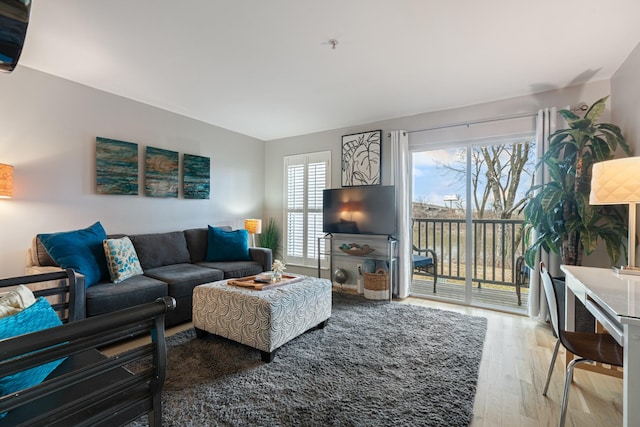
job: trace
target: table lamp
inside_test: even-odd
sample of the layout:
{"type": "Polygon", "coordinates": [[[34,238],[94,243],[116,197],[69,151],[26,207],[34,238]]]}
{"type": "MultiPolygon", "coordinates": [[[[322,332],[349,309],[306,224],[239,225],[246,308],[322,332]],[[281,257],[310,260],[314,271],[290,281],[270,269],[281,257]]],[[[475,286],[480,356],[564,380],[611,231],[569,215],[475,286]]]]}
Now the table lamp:
{"type": "Polygon", "coordinates": [[[640,271],[635,265],[636,227],[636,203],[640,203],[640,157],[631,157],[605,161],[594,163],[592,171],[591,189],[589,203],[595,205],[604,205],[629,204],[628,247],[628,265],[617,270],[640,271]]]}
{"type": "Polygon", "coordinates": [[[244,222],[244,227],[252,237],[252,246],[255,247],[255,234],[261,234],[262,223],[261,219],[245,219],[244,222]]]}
{"type": "Polygon", "coordinates": [[[0,164],[0,198],[11,198],[13,194],[13,166],[5,164],[0,164]]]}

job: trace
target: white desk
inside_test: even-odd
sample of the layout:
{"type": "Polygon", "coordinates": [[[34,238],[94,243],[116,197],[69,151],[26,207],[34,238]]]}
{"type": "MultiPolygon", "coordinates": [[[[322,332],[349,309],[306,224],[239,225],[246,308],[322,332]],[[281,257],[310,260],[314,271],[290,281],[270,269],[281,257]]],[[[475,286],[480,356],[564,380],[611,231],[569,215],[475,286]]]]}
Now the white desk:
{"type": "Polygon", "coordinates": [[[637,426],[640,422],[640,276],[624,275],[618,275],[610,269],[588,267],[568,266],[564,265],[560,268],[565,272],[567,289],[565,301],[566,307],[565,314],[566,330],[573,331],[575,327],[575,301],[573,295],[577,297],[594,316],[612,335],[624,348],[623,401],[623,423],[625,427],[637,426]]]}

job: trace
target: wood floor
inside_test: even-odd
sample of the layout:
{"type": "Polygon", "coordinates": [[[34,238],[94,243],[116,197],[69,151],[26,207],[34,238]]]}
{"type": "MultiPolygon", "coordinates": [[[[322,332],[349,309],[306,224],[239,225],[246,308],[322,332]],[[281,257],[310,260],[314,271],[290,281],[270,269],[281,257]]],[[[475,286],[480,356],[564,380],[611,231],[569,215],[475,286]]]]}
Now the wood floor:
{"type": "MultiPolygon", "coordinates": [[[[562,349],[556,362],[547,397],[541,395],[555,342],[554,337],[549,327],[523,316],[508,314],[482,309],[455,305],[415,298],[406,298],[403,302],[454,311],[488,318],[488,326],[479,376],[472,427],[501,426],[507,427],[524,426],[556,426],[558,422],[564,382],[563,360],[565,355],[562,349]]],[[[622,379],[576,369],[567,413],[566,426],[612,427],[622,425],[622,379]]]]}
{"type": "MultiPolygon", "coordinates": [[[[474,416],[471,427],[521,427],[556,426],[558,422],[564,379],[563,361],[565,353],[561,350],[557,360],[547,397],[541,395],[555,342],[550,328],[524,316],[415,298],[406,298],[401,303],[414,304],[488,318],[488,326],[480,369],[474,408],[474,416]]],[[[566,427],[613,427],[622,425],[622,379],[576,369],[571,391],[566,423],[566,427]]],[[[102,350],[109,354],[115,354],[140,344],[140,339],[123,345],[102,350]]],[[[192,327],[190,322],[168,329],[167,336],[192,327]]]]}

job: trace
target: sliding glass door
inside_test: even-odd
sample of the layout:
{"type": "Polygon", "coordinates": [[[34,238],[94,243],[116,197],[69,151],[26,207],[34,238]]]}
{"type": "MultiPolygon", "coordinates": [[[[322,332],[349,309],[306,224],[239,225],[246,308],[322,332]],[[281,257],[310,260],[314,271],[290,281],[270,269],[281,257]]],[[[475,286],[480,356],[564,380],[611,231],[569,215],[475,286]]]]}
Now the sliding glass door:
{"type": "Polygon", "coordinates": [[[532,139],[520,137],[516,140],[461,144],[457,146],[438,149],[412,151],[412,211],[414,258],[414,272],[411,290],[412,295],[449,300],[461,303],[491,307],[513,311],[526,311],[528,288],[527,271],[522,262],[524,243],[522,239],[522,208],[526,199],[526,194],[532,183],[534,167],[534,149],[532,139]],[[419,262],[431,257],[432,268],[420,268],[419,262]]]}

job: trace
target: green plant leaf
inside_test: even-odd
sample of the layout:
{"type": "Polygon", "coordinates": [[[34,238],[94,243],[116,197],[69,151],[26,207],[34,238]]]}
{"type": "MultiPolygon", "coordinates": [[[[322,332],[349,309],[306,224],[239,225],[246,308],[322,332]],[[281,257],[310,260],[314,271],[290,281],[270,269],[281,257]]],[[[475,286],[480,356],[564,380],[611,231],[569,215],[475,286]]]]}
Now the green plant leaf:
{"type": "Polygon", "coordinates": [[[606,140],[607,144],[609,147],[611,151],[615,152],[617,148],[618,144],[618,140],[615,135],[609,132],[605,131],[602,134],[606,140]]]}
{"type": "Polygon", "coordinates": [[[587,129],[592,125],[592,121],[588,119],[584,118],[583,119],[579,119],[569,122],[569,125],[572,129],[577,130],[583,130],[587,129]]]}
{"type": "Polygon", "coordinates": [[[584,230],[580,236],[584,249],[587,255],[589,255],[597,248],[597,243],[598,235],[589,230],[584,230]]]}
{"type": "Polygon", "coordinates": [[[564,180],[564,172],[556,159],[549,159],[546,165],[550,176],[553,181],[560,182],[564,180]]]}
{"type": "Polygon", "coordinates": [[[614,264],[624,255],[623,263],[628,263],[628,256],[626,247],[620,245],[620,241],[618,237],[618,233],[609,233],[602,236],[605,242],[607,251],[609,258],[614,264]]]}
{"type": "Polygon", "coordinates": [[[559,114],[568,122],[569,122],[580,119],[581,118],[569,110],[564,109],[560,109],[562,110],[559,110],[559,114]]]}
{"type": "Polygon", "coordinates": [[[594,103],[587,111],[584,118],[587,118],[594,122],[598,120],[600,116],[606,107],[606,102],[609,96],[605,96],[594,103]]]}
{"type": "Polygon", "coordinates": [[[564,147],[563,143],[571,137],[570,129],[562,129],[552,134],[549,138],[549,146],[545,154],[546,157],[556,157],[557,159],[559,153],[564,147]]]}
{"type": "MultiPolygon", "coordinates": [[[[613,134],[617,142],[623,150],[627,156],[631,156],[631,149],[622,134],[620,128],[616,125],[606,123],[602,123],[597,125],[602,132],[607,136],[609,132],[613,134]]],[[[612,148],[612,152],[616,150],[612,148]]]]}
{"type": "Polygon", "coordinates": [[[279,255],[280,246],[281,242],[280,232],[277,224],[274,218],[270,218],[266,225],[259,236],[259,244],[261,247],[270,248],[272,252],[273,259],[276,259],[279,255]]]}
{"type": "Polygon", "coordinates": [[[562,187],[556,182],[551,182],[544,186],[544,190],[540,194],[540,208],[544,211],[549,211],[553,209],[560,204],[563,198],[564,193],[562,187]]]}
{"type": "Polygon", "coordinates": [[[596,125],[595,125],[597,129],[601,131],[605,130],[610,132],[614,134],[618,140],[624,140],[620,127],[616,125],[607,123],[600,123],[596,125]]]}
{"type": "Polygon", "coordinates": [[[576,203],[577,210],[580,217],[581,222],[585,224],[589,224],[593,221],[594,211],[589,204],[589,195],[579,192],[574,194],[574,199],[576,203]]]}
{"type": "Polygon", "coordinates": [[[593,161],[590,163],[597,162],[611,159],[611,149],[609,143],[599,137],[595,137],[592,141],[591,145],[593,156],[593,161]]]}

